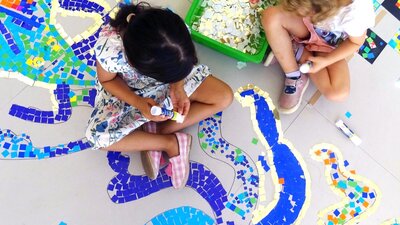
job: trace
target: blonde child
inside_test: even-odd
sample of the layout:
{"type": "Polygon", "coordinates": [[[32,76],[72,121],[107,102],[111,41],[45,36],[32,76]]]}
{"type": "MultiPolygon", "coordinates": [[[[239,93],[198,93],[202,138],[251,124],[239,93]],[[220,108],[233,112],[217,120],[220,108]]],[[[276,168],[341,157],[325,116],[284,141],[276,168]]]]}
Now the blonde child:
{"type": "Polygon", "coordinates": [[[95,48],[98,75],[96,104],[90,119],[86,134],[87,138],[93,144],[93,148],[109,151],[141,151],[146,172],[152,180],[157,177],[163,150],[168,154],[172,168],[172,183],[175,188],[180,188],[184,187],[188,178],[189,168],[189,154],[191,142],[190,134],[176,132],[182,129],[194,124],[207,117],[228,107],[231,103],[233,98],[232,90],[223,82],[210,74],[207,66],[198,64],[194,46],[187,27],[179,16],[168,10],[153,8],[144,2],[139,4],[122,6],[115,18],[103,28],[95,48]],[[169,120],[162,116],[153,116],[150,112],[151,107],[156,105],[167,108],[174,109],[185,116],[184,122],[180,124],[169,120]]]}
{"type": "Polygon", "coordinates": [[[285,73],[285,84],[279,100],[279,111],[287,114],[295,112],[300,105],[303,94],[309,83],[309,78],[326,98],[335,101],[343,100],[349,93],[350,87],[349,70],[345,58],[355,53],[364,42],[367,29],[373,27],[375,22],[375,15],[372,0],[281,0],[278,5],[264,10],[262,14],[262,23],[269,43],[273,52],[267,57],[266,64],[270,63],[276,58],[285,73]],[[312,61],[311,70],[306,74],[302,74],[299,70],[299,64],[307,61],[312,61]]]}

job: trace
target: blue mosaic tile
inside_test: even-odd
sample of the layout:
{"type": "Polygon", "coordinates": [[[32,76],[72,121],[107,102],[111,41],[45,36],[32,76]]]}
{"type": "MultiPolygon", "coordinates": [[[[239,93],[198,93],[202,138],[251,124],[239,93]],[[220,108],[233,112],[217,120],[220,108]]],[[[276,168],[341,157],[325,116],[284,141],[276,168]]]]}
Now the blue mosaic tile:
{"type": "Polygon", "coordinates": [[[241,97],[250,97],[254,99],[255,116],[259,129],[270,147],[273,154],[273,161],[278,178],[284,180],[282,187],[283,191],[279,192],[279,197],[278,201],[268,214],[257,224],[271,224],[292,224],[297,220],[306,200],[306,182],[304,172],[298,160],[291,150],[286,144],[279,142],[279,134],[274,113],[270,108],[266,99],[258,94],[255,90],[249,89],[239,93],[241,97]],[[293,206],[292,202],[296,202],[293,206]]]}
{"type": "Polygon", "coordinates": [[[48,111],[44,111],[31,107],[29,108],[14,104],[10,107],[9,115],[28,121],[35,122],[35,123],[54,124],[62,122],[66,122],[70,117],[72,113],[72,108],[68,94],[70,93],[70,89],[69,85],[63,84],[59,84],[54,92],[55,97],[58,104],[58,112],[48,111]]]}
{"type": "Polygon", "coordinates": [[[91,144],[86,140],[84,139],[54,146],[50,146],[38,147],[34,146],[29,136],[25,134],[17,135],[10,130],[6,129],[7,130],[0,130],[0,159],[44,159],[56,157],[70,154],[91,148],[91,144]]]}
{"type": "Polygon", "coordinates": [[[105,16],[105,11],[104,7],[94,2],[86,0],[58,0],[59,3],[61,8],[66,9],[72,11],[94,12],[96,12],[103,16],[105,16]]]}
{"type": "Polygon", "coordinates": [[[202,211],[198,209],[188,206],[185,206],[177,208],[171,209],[158,215],[152,219],[144,225],[178,225],[185,224],[208,225],[212,225],[216,222],[209,216],[202,211]]]}
{"type": "Polygon", "coordinates": [[[198,134],[201,147],[209,156],[228,164],[235,170],[235,179],[231,189],[236,189],[235,193],[231,193],[225,206],[227,208],[238,215],[243,221],[247,220],[250,222],[252,217],[251,213],[255,207],[257,202],[257,195],[259,179],[255,165],[253,161],[248,159],[249,157],[246,152],[230,143],[222,137],[221,131],[222,115],[222,111],[204,120],[199,123],[199,130],[198,134]]]}
{"type": "MultiPolygon", "coordinates": [[[[158,177],[154,180],[150,180],[146,175],[133,175],[129,173],[128,168],[130,161],[129,156],[121,154],[120,152],[108,152],[107,156],[110,167],[118,174],[110,181],[107,187],[111,201],[118,204],[134,201],[159,191],[163,189],[172,187],[171,179],[165,172],[165,168],[160,170],[158,177]]],[[[190,167],[190,174],[186,186],[192,188],[205,199],[213,210],[216,217],[217,224],[221,224],[224,221],[223,216],[224,205],[227,200],[227,193],[217,177],[207,168],[203,165],[195,162],[191,162],[190,167]]]]}

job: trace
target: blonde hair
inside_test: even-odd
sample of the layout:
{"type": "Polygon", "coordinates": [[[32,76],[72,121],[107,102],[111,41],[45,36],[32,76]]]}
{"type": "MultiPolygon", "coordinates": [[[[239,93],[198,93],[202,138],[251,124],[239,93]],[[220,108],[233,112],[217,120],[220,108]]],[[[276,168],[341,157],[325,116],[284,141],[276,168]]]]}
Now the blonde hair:
{"type": "Polygon", "coordinates": [[[353,0],[280,0],[280,3],[284,9],[290,12],[294,12],[298,15],[304,17],[310,17],[313,23],[317,23],[322,21],[334,15],[343,7],[350,4],[353,0]]]}

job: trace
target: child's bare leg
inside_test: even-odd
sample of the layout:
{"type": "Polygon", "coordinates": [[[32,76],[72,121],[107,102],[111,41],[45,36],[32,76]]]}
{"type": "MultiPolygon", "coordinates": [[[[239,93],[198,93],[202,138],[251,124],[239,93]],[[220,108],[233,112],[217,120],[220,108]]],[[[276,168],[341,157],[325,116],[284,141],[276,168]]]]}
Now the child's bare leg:
{"type": "Polygon", "coordinates": [[[102,148],[102,150],[111,151],[118,151],[125,152],[132,151],[155,150],[162,150],[166,152],[170,158],[179,155],[178,144],[175,135],[171,134],[163,135],[147,133],[143,131],[136,130],[123,138],[119,141],[106,148],[102,148]]]}
{"type": "Polygon", "coordinates": [[[230,105],[233,99],[233,95],[232,90],[229,86],[220,80],[213,76],[208,76],[203,82],[190,97],[191,103],[189,112],[185,119],[183,123],[177,123],[174,121],[167,121],[159,124],[158,129],[159,133],[166,134],[170,134],[190,126],[224,109],[230,105]]]}
{"type": "MultiPolygon", "coordinates": [[[[345,99],[349,95],[350,89],[350,81],[348,65],[345,59],[343,59],[333,64],[328,66],[327,68],[323,69],[318,72],[313,74],[309,74],[310,78],[321,93],[328,99],[334,101],[339,101],[345,99]]],[[[328,53],[317,53],[317,55],[322,56],[328,53]]]]}
{"type": "Polygon", "coordinates": [[[309,32],[307,28],[304,24],[302,18],[294,14],[284,11],[280,5],[274,7],[270,7],[263,11],[261,20],[268,42],[270,45],[272,50],[280,65],[285,73],[289,73],[298,70],[298,65],[295,59],[293,48],[292,46],[291,35],[295,36],[301,39],[307,38],[309,36],[309,32]]]}

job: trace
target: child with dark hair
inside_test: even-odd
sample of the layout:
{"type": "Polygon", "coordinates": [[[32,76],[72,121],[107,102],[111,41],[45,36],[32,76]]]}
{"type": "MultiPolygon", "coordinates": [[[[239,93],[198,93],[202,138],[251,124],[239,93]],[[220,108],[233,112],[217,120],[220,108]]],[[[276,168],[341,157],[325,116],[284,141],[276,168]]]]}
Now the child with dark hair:
{"type": "Polygon", "coordinates": [[[93,148],[114,151],[141,151],[146,174],[153,180],[157,177],[163,150],[169,157],[172,183],[175,188],[184,187],[188,178],[189,166],[189,154],[191,143],[191,135],[177,131],[192,125],[209,116],[226,108],[231,104],[233,97],[232,91],[228,85],[211,75],[207,66],[198,64],[194,45],[192,41],[187,27],[179,16],[168,10],[150,7],[147,3],[140,3],[136,5],[125,5],[121,7],[115,18],[103,28],[95,48],[98,75],[96,105],[90,119],[86,134],[89,141],[93,143],[93,148]],[[185,117],[184,123],[177,123],[162,116],[153,116],[150,112],[151,106],[159,106],[169,109],[173,109],[185,117]]]}

